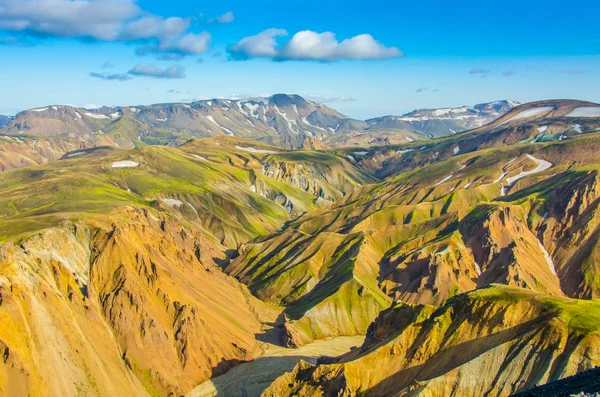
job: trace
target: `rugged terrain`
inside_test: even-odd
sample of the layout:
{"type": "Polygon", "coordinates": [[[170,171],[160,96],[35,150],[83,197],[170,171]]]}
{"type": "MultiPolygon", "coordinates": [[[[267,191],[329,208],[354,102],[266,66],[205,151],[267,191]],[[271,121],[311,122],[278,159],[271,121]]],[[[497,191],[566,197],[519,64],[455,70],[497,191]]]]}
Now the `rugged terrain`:
{"type": "MultiPolygon", "coordinates": [[[[297,149],[320,150],[329,147],[399,144],[428,138],[429,133],[417,126],[408,127],[404,124],[394,125],[384,122],[366,122],[352,119],[326,106],[295,95],[278,94],[270,97],[239,100],[215,99],[186,103],[159,104],[148,106],[103,107],[96,109],[87,109],[58,105],[26,110],[11,118],[0,116],[0,146],[3,156],[0,160],[0,171],[51,162],[72,150],[102,146],[109,146],[126,149],[148,145],[164,145],[177,146],[190,139],[215,136],[230,136],[253,139],[285,149],[297,149]]],[[[470,126],[478,126],[489,120],[492,114],[499,115],[510,108],[505,100],[502,106],[489,104],[466,108],[467,116],[454,109],[427,111],[429,123],[434,123],[438,113],[447,124],[453,116],[455,123],[464,123],[464,129],[452,124],[459,132],[470,126]]]]}
{"type": "Polygon", "coordinates": [[[51,106],[24,111],[15,116],[2,131],[4,135],[23,137],[53,137],[73,134],[88,140],[104,135],[112,136],[118,146],[131,147],[146,144],[159,144],[176,143],[195,137],[222,135],[256,139],[286,148],[300,148],[308,138],[320,140],[339,131],[352,130],[366,127],[366,123],[351,119],[325,106],[305,99],[299,96],[278,94],[271,97],[242,100],[213,99],[189,103],[159,104],[150,106],[106,107],[92,110],[63,106],[51,106]]]}
{"type": "Polygon", "coordinates": [[[411,303],[440,304],[453,295],[493,283],[500,283],[529,288],[540,292],[577,298],[597,298],[600,293],[596,272],[596,228],[600,195],[598,180],[600,138],[598,134],[577,134],[562,140],[509,145],[491,148],[474,148],[464,154],[451,150],[462,142],[477,141],[482,133],[475,131],[455,138],[451,144],[447,139],[426,151],[445,146],[449,149],[443,154],[419,159],[420,151],[400,153],[397,157],[410,156],[421,164],[377,184],[365,186],[330,206],[304,216],[277,233],[251,242],[242,248],[241,255],[227,267],[227,271],[246,284],[261,299],[287,306],[288,323],[302,328],[303,333],[291,332],[284,336],[283,342],[295,347],[315,338],[363,333],[379,311],[395,299],[411,303]]]}
{"type": "Polygon", "coordinates": [[[466,396],[479,396],[484,395],[507,396],[518,390],[593,368],[599,364],[598,348],[600,323],[598,302],[572,300],[544,295],[513,287],[494,285],[454,297],[437,309],[431,306],[398,304],[382,313],[373,323],[361,348],[328,362],[314,365],[301,361],[293,371],[276,380],[265,392],[264,396],[466,396]]]}
{"type": "MultiPolygon", "coordinates": [[[[122,134],[90,134],[67,122],[55,130],[42,128],[36,138],[15,132],[0,139],[3,145],[29,146],[29,160],[19,160],[20,146],[2,151],[5,172],[0,173],[0,319],[0,395],[208,395],[229,390],[238,395],[343,395],[504,396],[600,365],[599,341],[600,327],[598,248],[600,188],[600,104],[560,100],[521,105],[486,126],[440,138],[373,147],[324,148],[325,135],[302,138],[302,150],[287,150],[267,136],[249,139],[226,135],[188,140],[180,134],[174,147],[120,142],[122,134]],[[46,142],[62,149],[41,149],[46,142]],[[55,133],[72,126],[68,134],[55,133]]],[[[287,99],[270,98],[268,103],[288,115],[287,99]]],[[[88,117],[112,125],[130,116],[123,113],[111,119],[88,117]]],[[[51,107],[33,113],[53,116],[64,109],[51,107]]],[[[197,112],[223,112],[214,102],[197,112]]],[[[96,116],[116,109],[98,109],[96,116]]]]}

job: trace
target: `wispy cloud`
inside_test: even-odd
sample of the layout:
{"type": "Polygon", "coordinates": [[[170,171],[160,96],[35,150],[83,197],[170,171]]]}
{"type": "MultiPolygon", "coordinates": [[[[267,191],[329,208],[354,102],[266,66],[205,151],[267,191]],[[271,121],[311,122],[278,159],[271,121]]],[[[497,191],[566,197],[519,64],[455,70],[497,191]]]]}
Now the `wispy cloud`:
{"type": "Polygon", "coordinates": [[[503,72],[502,71],[502,75],[505,77],[508,77],[513,76],[516,72],[513,70],[507,70],[503,72]]]}
{"type": "Polygon", "coordinates": [[[273,28],[264,31],[254,36],[245,37],[227,50],[232,60],[245,60],[253,58],[268,58],[281,61],[289,60],[329,62],[343,60],[370,60],[387,59],[403,57],[404,53],[396,47],[387,47],[376,41],[370,34],[363,34],[338,42],[334,33],[330,32],[319,33],[309,30],[298,32],[289,40],[281,45],[277,43],[278,38],[289,35],[286,30],[273,28]]]}
{"type": "Polygon", "coordinates": [[[197,55],[205,52],[210,49],[212,38],[211,34],[207,32],[197,34],[193,33],[189,33],[175,40],[163,43],[156,43],[136,48],[136,54],[140,56],[153,55],[159,60],[169,60],[173,61],[181,59],[188,55],[197,55]]]}
{"type": "Polygon", "coordinates": [[[341,96],[331,96],[311,95],[306,95],[305,98],[312,101],[320,103],[337,103],[358,102],[356,101],[358,100],[353,97],[341,96]]]}
{"type": "Polygon", "coordinates": [[[107,62],[103,63],[100,67],[101,69],[105,69],[114,68],[115,65],[109,62],[107,62]]]}
{"type": "Polygon", "coordinates": [[[138,64],[132,69],[128,71],[128,74],[135,76],[141,76],[160,79],[178,79],[185,78],[185,68],[178,65],[174,65],[170,67],[163,69],[159,68],[152,64],[146,65],[142,65],[138,64]]]}
{"type": "Polygon", "coordinates": [[[416,93],[433,92],[438,92],[439,90],[438,88],[422,87],[415,90],[416,93]]]}
{"type": "Polygon", "coordinates": [[[487,78],[492,71],[491,69],[476,68],[469,71],[469,74],[475,75],[479,75],[482,78],[487,78]]]}
{"type": "Polygon", "coordinates": [[[235,16],[233,12],[232,11],[228,11],[222,15],[218,16],[215,18],[209,20],[209,23],[216,23],[227,24],[231,23],[235,20],[235,16]]]}
{"type": "Polygon", "coordinates": [[[185,56],[185,55],[178,53],[158,53],[160,54],[156,54],[156,59],[160,61],[177,61],[182,60],[185,56]]]}
{"type": "Polygon", "coordinates": [[[110,81],[125,81],[130,80],[134,77],[128,74],[116,74],[102,73],[92,72],[88,74],[92,77],[103,80],[110,81]]]}
{"type": "Polygon", "coordinates": [[[2,36],[4,37],[0,37],[0,45],[11,46],[30,47],[36,45],[37,43],[36,41],[32,41],[30,38],[19,36],[21,37],[9,36],[2,36]]]}
{"type": "Polygon", "coordinates": [[[585,70],[577,68],[573,68],[569,69],[562,70],[559,72],[566,74],[574,75],[578,75],[585,74],[586,72],[585,70]]]}

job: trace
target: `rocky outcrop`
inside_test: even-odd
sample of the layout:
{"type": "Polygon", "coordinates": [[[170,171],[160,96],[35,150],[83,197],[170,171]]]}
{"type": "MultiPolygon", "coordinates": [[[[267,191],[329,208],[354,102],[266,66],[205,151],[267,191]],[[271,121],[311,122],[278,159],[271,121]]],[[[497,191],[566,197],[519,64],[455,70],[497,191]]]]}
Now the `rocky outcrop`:
{"type": "Polygon", "coordinates": [[[598,350],[600,320],[596,314],[598,303],[551,297],[517,288],[495,285],[469,293],[456,296],[438,309],[428,306],[410,306],[399,304],[381,314],[371,327],[362,347],[329,363],[313,365],[302,361],[292,372],[279,378],[264,392],[263,396],[449,396],[506,396],[537,384],[565,377],[600,364],[598,350]]]}
{"type": "Polygon", "coordinates": [[[0,267],[2,271],[0,282],[0,314],[4,326],[0,331],[0,348],[4,355],[0,379],[2,395],[21,390],[33,395],[75,395],[79,393],[99,395],[164,395],[185,393],[198,383],[222,373],[241,361],[251,360],[257,347],[255,337],[262,329],[261,317],[270,322],[277,316],[249,294],[243,286],[221,272],[213,259],[219,257],[222,249],[206,239],[191,227],[185,227],[164,216],[150,210],[124,209],[113,214],[111,222],[98,225],[66,224],[32,236],[16,244],[7,243],[0,247],[0,267]]]}

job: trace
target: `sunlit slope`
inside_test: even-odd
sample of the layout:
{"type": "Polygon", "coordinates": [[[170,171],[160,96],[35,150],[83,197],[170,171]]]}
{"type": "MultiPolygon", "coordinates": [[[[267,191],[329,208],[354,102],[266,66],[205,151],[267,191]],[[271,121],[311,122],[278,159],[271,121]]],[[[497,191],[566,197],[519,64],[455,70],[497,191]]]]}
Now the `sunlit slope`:
{"type": "Polygon", "coordinates": [[[386,178],[420,167],[442,161],[455,156],[490,148],[497,148],[509,146],[526,146],[540,142],[552,142],[566,140],[600,129],[600,104],[571,100],[548,100],[519,105],[491,123],[469,131],[433,140],[363,149],[356,148],[347,151],[355,160],[356,164],[367,171],[375,173],[381,178],[386,178]],[[361,155],[354,155],[360,151],[361,155]]]}
{"type": "Polygon", "coordinates": [[[293,371],[279,378],[264,392],[264,396],[508,396],[517,391],[595,367],[599,364],[600,304],[596,301],[583,301],[556,297],[514,287],[494,285],[452,298],[439,308],[429,306],[400,303],[383,312],[372,325],[362,347],[328,363],[313,365],[301,361],[293,371]]]}
{"type": "MultiPolygon", "coordinates": [[[[273,180],[297,188],[316,198],[315,205],[321,205],[335,201],[350,193],[357,187],[377,181],[373,177],[356,167],[347,159],[331,151],[316,151],[312,150],[290,151],[282,150],[272,146],[249,140],[244,140],[236,138],[222,137],[202,140],[193,140],[181,146],[181,150],[206,160],[235,167],[248,169],[255,175],[255,186],[257,190],[265,190],[266,195],[273,184],[273,180]]],[[[295,213],[300,214],[307,208],[300,208],[295,213]]],[[[288,203],[287,207],[292,208],[294,203],[288,203]]]]}
{"type": "Polygon", "coordinates": [[[5,239],[18,234],[51,225],[73,216],[91,217],[104,214],[114,208],[127,204],[165,208],[196,223],[227,245],[236,245],[256,236],[274,231],[289,219],[349,192],[355,187],[367,182],[369,178],[339,157],[323,154],[275,152],[275,148],[263,145],[268,153],[255,153],[261,146],[250,141],[228,140],[223,138],[222,144],[216,139],[188,143],[181,150],[167,147],[144,147],[128,151],[103,151],[101,156],[96,150],[81,150],[72,152],[63,160],[44,165],[7,172],[0,175],[0,218],[3,225],[1,238],[5,239]],[[290,173],[284,170],[297,168],[298,172],[290,173]]]}
{"type": "Polygon", "coordinates": [[[148,146],[130,150],[107,148],[78,149],[48,164],[0,173],[0,317],[4,319],[0,342],[4,356],[0,380],[0,394],[63,395],[89,394],[94,395],[153,395],[184,394],[197,385],[243,361],[252,360],[259,351],[259,338],[270,341],[268,333],[282,312],[276,305],[265,305],[250,294],[237,280],[224,274],[219,267],[226,262],[231,249],[255,237],[273,232],[295,217],[338,198],[371,179],[342,158],[332,154],[312,152],[294,153],[251,141],[228,138],[216,138],[190,142],[179,148],[148,146]]]}
{"type": "Polygon", "coordinates": [[[285,305],[291,324],[299,325],[306,335],[294,333],[286,343],[301,344],[310,339],[333,335],[365,332],[362,323],[374,316],[378,307],[388,306],[392,299],[415,303],[440,304],[455,294],[493,283],[508,284],[554,295],[585,298],[598,297],[600,293],[596,265],[600,158],[596,155],[600,149],[600,138],[596,133],[563,141],[483,150],[459,156],[402,174],[376,185],[363,187],[334,205],[304,216],[276,234],[253,241],[242,248],[240,256],[226,270],[249,286],[252,292],[262,299],[285,305]]]}
{"type": "Polygon", "coordinates": [[[0,364],[0,394],[45,396],[66,395],[154,395],[183,394],[198,384],[225,371],[239,362],[252,359],[258,347],[255,337],[279,312],[268,308],[252,297],[239,283],[223,274],[215,263],[225,249],[184,219],[178,219],[150,208],[133,205],[98,213],[94,218],[74,218],[0,247],[0,316],[2,323],[0,338],[4,359],[0,364]]]}

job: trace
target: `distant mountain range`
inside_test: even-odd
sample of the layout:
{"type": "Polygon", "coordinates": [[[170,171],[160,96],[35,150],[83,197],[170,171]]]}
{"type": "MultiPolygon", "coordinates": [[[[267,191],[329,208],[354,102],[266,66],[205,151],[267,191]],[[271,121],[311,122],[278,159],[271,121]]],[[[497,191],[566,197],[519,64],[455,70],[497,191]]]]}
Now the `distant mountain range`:
{"type": "Polygon", "coordinates": [[[431,138],[453,134],[480,127],[498,118],[521,103],[510,100],[502,100],[493,102],[455,108],[426,109],[416,110],[401,116],[388,116],[367,120],[370,129],[399,129],[427,135],[431,138]]]}
{"type": "Polygon", "coordinates": [[[0,115],[0,128],[2,128],[6,126],[10,121],[12,118],[8,116],[0,115]]]}
{"type": "Polygon", "coordinates": [[[446,135],[482,126],[500,116],[519,103],[512,101],[501,101],[453,109],[419,110],[400,116],[390,116],[364,121],[352,119],[326,106],[303,98],[297,95],[278,94],[270,97],[239,100],[216,99],[199,101],[188,104],[184,103],[159,104],[148,106],[106,107],[91,110],[69,106],[51,106],[23,111],[11,119],[0,119],[0,134],[23,137],[76,137],[87,141],[98,140],[102,136],[109,136],[117,147],[131,148],[145,144],[179,144],[191,138],[224,135],[255,139],[288,149],[296,149],[306,147],[361,145],[400,143],[446,135]]]}

